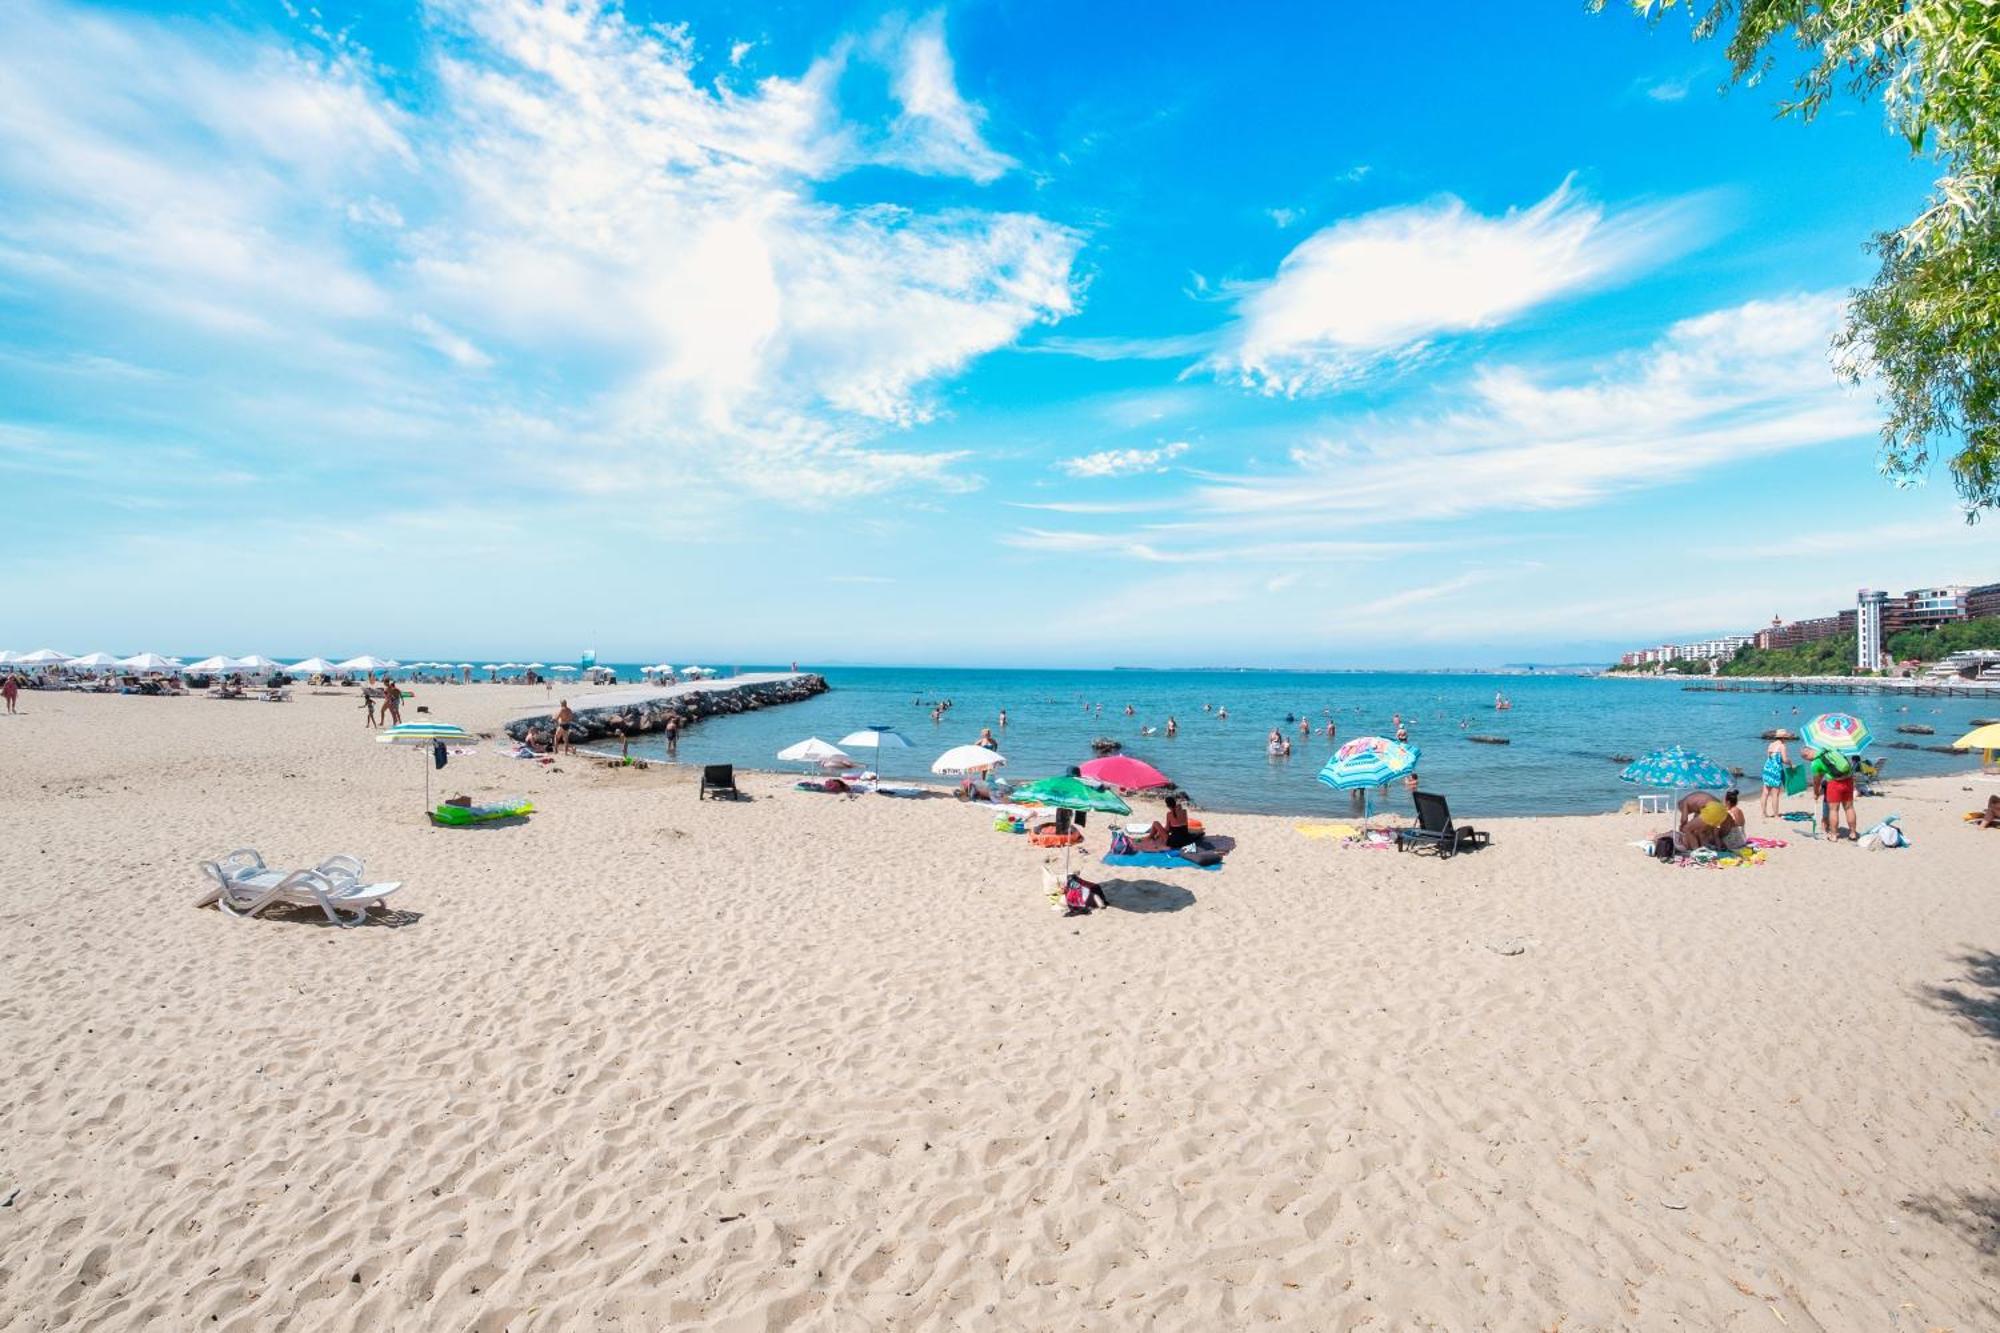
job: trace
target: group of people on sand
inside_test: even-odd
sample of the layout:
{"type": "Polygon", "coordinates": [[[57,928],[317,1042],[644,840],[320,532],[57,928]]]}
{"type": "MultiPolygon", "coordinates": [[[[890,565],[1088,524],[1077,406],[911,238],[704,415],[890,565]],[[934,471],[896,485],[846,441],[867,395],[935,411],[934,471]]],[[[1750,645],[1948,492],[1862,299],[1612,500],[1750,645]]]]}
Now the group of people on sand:
{"type": "MultiPolygon", "coordinates": [[[[1833,751],[1822,752],[1802,745],[1799,758],[1806,767],[1807,790],[1820,808],[1819,821],[1823,835],[1830,839],[1858,841],[1859,835],[1854,802],[1861,760],[1833,751]]],[[[1788,776],[1793,768],[1784,739],[1771,740],[1760,775],[1762,787],[1760,808],[1765,817],[1781,818],[1788,776]]]]}
{"type": "Polygon", "coordinates": [[[377,686],[364,686],[362,690],[362,704],[365,711],[364,724],[365,728],[386,728],[401,725],[402,721],[400,707],[402,692],[394,681],[386,681],[377,686]]]}

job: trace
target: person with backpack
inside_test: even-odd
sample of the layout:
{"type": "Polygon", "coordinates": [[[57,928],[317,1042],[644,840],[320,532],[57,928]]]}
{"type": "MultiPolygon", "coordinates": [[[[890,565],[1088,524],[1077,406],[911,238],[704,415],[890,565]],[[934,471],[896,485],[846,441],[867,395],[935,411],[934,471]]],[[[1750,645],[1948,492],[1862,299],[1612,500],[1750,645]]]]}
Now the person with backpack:
{"type": "Polygon", "coordinates": [[[1828,749],[1821,752],[1812,763],[1818,775],[1822,806],[1822,831],[1827,838],[1836,840],[1843,836],[1835,830],[1844,822],[1846,839],[1858,841],[1858,828],[1854,807],[1855,771],[1853,761],[1841,751],[1828,749]]]}

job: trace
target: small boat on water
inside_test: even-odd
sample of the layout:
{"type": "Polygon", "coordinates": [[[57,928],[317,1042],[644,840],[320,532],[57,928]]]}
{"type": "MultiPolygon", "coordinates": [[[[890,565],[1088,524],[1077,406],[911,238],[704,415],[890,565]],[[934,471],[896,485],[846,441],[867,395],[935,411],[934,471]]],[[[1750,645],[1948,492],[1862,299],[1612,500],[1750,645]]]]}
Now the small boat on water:
{"type": "Polygon", "coordinates": [[[1930,735],[1935,734],[1935,728],[1922,724],[1900,724],[1895,729],[1898,733],[1918,735],[1930,735]]]}
{"type": "Polygon", "coordinates": [[[1469,735],[1465,738],[1470,742],[1491,745],[1507,745],[1511,743],[1510,738],[1484,735],[1469,735]]]}

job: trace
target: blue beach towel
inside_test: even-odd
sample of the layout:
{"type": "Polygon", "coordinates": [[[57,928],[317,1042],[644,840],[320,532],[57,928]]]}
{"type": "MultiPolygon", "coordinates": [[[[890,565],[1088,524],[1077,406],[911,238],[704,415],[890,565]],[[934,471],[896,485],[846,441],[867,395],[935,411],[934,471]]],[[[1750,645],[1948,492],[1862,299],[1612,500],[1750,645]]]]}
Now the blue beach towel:
{"type": "Polygon", "coordinates": [[[1223,864],[1200,865],[1174,853],[1162,851],[1154,851],[1117,855],[1108,854],[1102,858],[1105,865],[1125,867],[1186,868],[1210,871],[1220,871],[1223,864]]]}

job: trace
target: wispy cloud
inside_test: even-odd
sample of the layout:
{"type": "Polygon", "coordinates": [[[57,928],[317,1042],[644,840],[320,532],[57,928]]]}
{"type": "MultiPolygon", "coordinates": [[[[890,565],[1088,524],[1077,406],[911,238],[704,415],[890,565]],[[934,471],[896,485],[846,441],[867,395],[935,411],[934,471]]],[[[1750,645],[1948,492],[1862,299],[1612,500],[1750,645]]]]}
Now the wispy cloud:
{"type": "Polygon", "coordinates": [[[1292,450],[1293,469],[1279,475],[1241,478],[1201,487],[1189,501],[1200,512],[1230,515],[1248,527],[1439,517],[1486,511],[1547,509],[1579,506],[1613,494],[1663,485],[1757,454],[1868,437],[1875,423],[1864,394],[1841,386],[1828,363],[1827,344],[1839,321],[1843,301],[1834,295],[1803,295],[1772,301],[1756,301],[1676,323],[1653,346],[1564,377],[1519,367],[1490,367],[1452,395],[1458,405],[1367,420],[1292,450]]]}
{"type": "Polygon", "coordinates": [[[1177,441],[1156,448],[1108,450],[1086,455],[1058,460],[1054,467],[1070,476],[1080,478],[1099,478],[1123,476],[1146,472],[1165,472],[1168,464],[1187,453],[1190,447],[1185,441],[1177,441]]]}
{"type": "Polygon", "coordinates": [[[1275,207],[1264,210],[1266,214],[1280,230],[1287,229],[1304,218],[1306,212],[1303,208],[1291,207],[1275,207]]]}
{"type": "Polygon", "coordinates": [[[291,431],[325,428],[366,449],[371,438],[407,438],[587,490],[614,472],[624,487],[683,487],[692,477],[806,504],[907,486],[964,488],[959,454],[885,448],[896,432],[936,416],[935,389],[1026,330],[1074,312],[1078,233],[1027,213],[824,202],[819,187],[864,160],[990,182],[1014,164],[983,141],[980,110],[958,94],[940,15],[886,27],[878,48],[864,43],[744,92],[696,83],[688,30],[629,21],[616,7],[539,5],[525,0],[433,0],[419,71],[384,71],[340,45],[24,0],[1,7],[0,270],[53,333],[83,336],[121,312],[145,312],[103,350],[204,375],[203,419],[183,426],[241,439],[253,422],[226,414],[283,390],[295,400],[291,431]],[[837,102],[838,68],[850,58],[882,61],[899,111],[890,125],[856,123],[837,102]],[[436,86],[420,104],[391,96],[390,85],[420,71],[436,86]],[[496,437],[485,428],[504,420],[548,427],[496,437]]]}
{"type": "Polygon", "coordinates": [[[991,182],[1018,164],[1012,158],[991,148],[983,138],[984,109],[965,100],[958,90],[954,65],[945,40],[943,10],[937,10],[914,22],[891,20],[877,36],[889,49],[893,74],[892,89],[903,110],[893,129],[883,160],[931,174],[963,175],[982,183],[991,182]]]}
{"type": "Polygon", "coordinates": [[[1382,365],[1421,354],[1435,338],[1493,328],[1561,296],[1582,290],[1636,266],[1683,241],[1690,224],[1687,205],[1643,207],[1612,214],[1566,183],[1536,205],[1494,216],[1478,213],[1456,198],[1377,211],[1336,222],[1308,237],[1283,260],[1272,280],[1234,286],[1238,317],[1206,364],[1217,375],[1269,393],[1293,397],[1337,388],[1382,365]]]}

